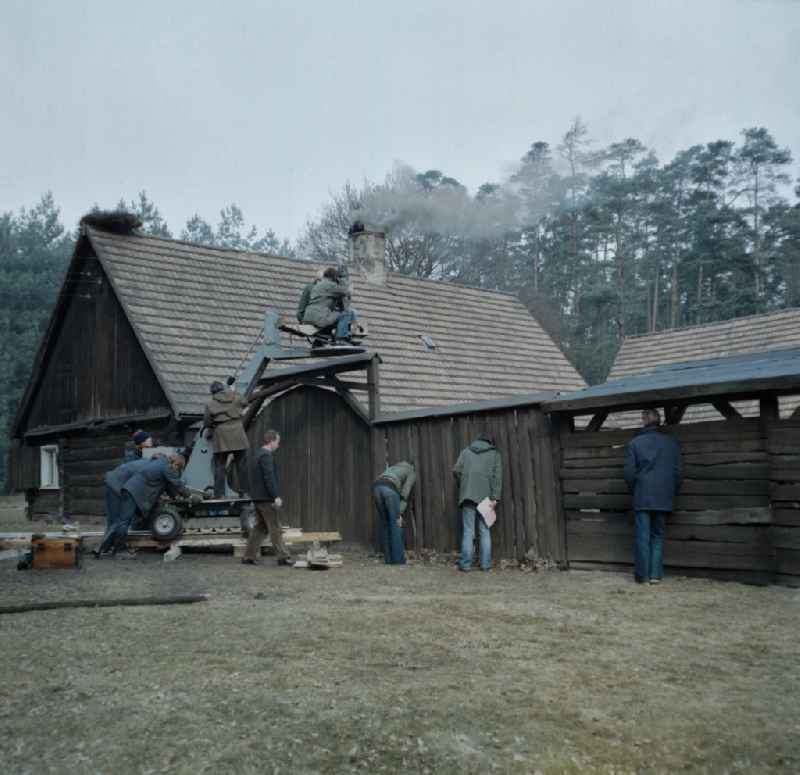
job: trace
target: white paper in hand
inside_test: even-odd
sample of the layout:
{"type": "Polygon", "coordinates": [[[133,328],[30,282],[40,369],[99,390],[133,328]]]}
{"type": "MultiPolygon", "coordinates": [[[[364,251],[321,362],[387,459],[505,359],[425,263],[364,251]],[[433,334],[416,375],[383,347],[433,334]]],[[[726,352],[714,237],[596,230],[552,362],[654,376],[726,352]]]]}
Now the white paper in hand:
{"type": "Polygon", "coordinates": [[[491,527],[496,520],[496,513],[491,501],[486,497],[476,506],[479,513],[483,518],[487,526],[491,527]]]}

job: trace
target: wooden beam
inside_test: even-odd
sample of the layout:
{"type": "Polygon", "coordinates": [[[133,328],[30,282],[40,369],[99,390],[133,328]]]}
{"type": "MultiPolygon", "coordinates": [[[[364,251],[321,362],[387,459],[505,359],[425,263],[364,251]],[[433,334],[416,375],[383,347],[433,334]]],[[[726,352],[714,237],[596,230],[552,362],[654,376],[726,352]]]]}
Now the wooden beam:
{"type": "Polygon", "coordinates": [[[768,391],[771,395],[786,394],[796,394],[800,385],[800,375],[745,379],[709,384],[647,389],[646,390],[558,399],[542,402],[542,409],[546,412],[566,412],[582,414],[589,414],[606,407],[611,411],[623,411],[650,406],[663,406],[665,402],[707,403],[713,398],[720,396],[735,400],[758,399],[768,391]]]}
{"type": "Polygon", "coordinates": [[[264,401],[271,396],[289,389],[297,385],[297,381],[287,381],[276,383],[260,389],[250,396],[248,404],[242,416],[243,427],[247,429],[258,414],[264,401]]]}
{"type": "Polygon", "coordinates": [[[333,379],[335,385],[351,391],[368,392],[370,387],[365,383],[359,383],[341,380],[335,377],[333,379]]]}
{"type": "Polygon", "coordinates": [[[721,415],[727,419],[741,419],[742,415],[725,399],[720,398],[712,401],[712,405],[721,415]]]}
{"type": "Polygon", "coordinates": [[[760,415],[762,419],[768,422],[777,422],[779,419],[779,407],[777,395],[771,394],[767,395],[761,396],[759,400],[760,408],[760,415]]]}
{"type": "Polygon", "coordinates": [[[599,431],[607,418],[609,414],[609,410],[601,410],[594,414],[594,415],[586,427],[585,431],[592,432],[599,431]]]}
{"type": "Polygon", "coordinates": [[[338,384],[333,383],[332,386],[336,392],[345,402],[356,415],[366,423],[370,425],[370,418],[362,405],[349,390],[338,384]]]}

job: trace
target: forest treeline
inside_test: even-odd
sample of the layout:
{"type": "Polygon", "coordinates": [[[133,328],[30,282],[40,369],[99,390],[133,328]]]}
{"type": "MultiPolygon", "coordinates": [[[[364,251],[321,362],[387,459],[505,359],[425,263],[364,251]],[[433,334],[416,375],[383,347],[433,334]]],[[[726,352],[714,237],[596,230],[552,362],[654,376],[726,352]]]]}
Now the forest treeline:
{"type": "MultiPolygon", "coordinates": [[[[196,214],[175,234],[144,191],[131,201],[120,200],[115,207],[138,215],[145,233],[224,247],[335,262],[348,256],[347,231],[355,219],[387,229],[387,261],[393,270],[418,276],[455,281],[518,294],[591,384],[605,379],[622,337],[800,305],[800,182],[791,180],[792,156],[762,127],[744,129],[737,140],[716,140],[686,148],[664,164],[638,140],[630,138],[600,148],[591,143],[586,125],[576,118],[557,143],[534,142],[504,180],[484,183],[473,194],[456,178],[437,170],[419,172],[401,162],[380,182],[345,183],[307,224],[295,244],[269,230],[259,233],[234,203],[222,209],[215,225],[196,214]]],[[[29,377],[33,359],[77,235],[77,225],[67,230],[51,193],[34,206],[0,214],[0,428],[6,430],[29,377]]],[[[5,462],[7,432],[0,433],[0,461],[5,462]]]]}

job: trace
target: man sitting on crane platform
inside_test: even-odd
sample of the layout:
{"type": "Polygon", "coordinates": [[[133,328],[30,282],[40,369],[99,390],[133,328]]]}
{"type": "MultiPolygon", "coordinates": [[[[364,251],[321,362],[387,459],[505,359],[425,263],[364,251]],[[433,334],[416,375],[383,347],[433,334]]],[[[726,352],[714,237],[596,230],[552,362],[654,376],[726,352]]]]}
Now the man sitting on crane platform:
{"type": "Polygon", "coordinates": [[[305,309],[302,322],[314,325],[320,329],[325,329],[335,327],[335,338],[337,342],[350,342],[350,326],[357,318],[356,313],[349,305],[350,292],[347,269],[344,265],[340,270],[329,266],[323,273],[322,279],[315,283],[311,289],[308,304],[305,309]]]}

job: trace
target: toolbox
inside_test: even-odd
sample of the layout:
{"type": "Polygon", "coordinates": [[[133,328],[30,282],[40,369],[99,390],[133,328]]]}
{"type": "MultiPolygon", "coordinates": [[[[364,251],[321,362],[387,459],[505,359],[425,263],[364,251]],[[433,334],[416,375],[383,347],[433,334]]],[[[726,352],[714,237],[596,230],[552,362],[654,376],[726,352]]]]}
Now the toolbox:
{"type": "Polygon", "coordinates": [[[55,537],[33,536],[31,542],[31,567],[35,569],[52,568],[78,568],[82,567],[83,551],[83,537],[71,536],[55,537]]]}

